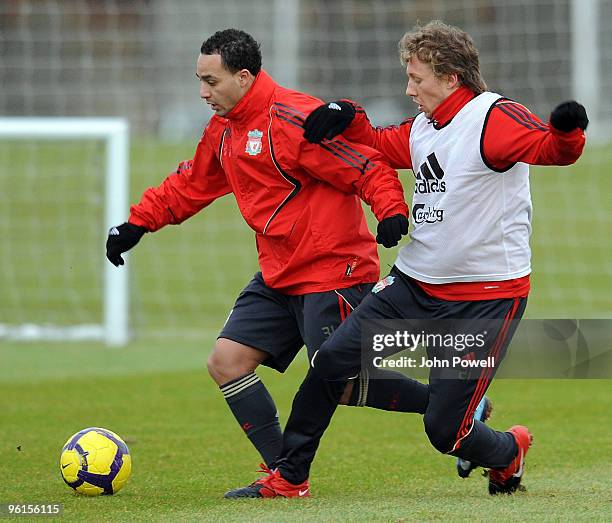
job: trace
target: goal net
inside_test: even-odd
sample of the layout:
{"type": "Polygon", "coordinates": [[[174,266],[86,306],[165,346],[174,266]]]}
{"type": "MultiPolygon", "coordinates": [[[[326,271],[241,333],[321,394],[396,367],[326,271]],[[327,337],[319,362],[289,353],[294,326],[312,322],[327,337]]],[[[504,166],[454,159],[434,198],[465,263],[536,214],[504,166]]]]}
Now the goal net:
{"type": "Polygon", "coordinates": [[[0,263],[0,272],[5,283],[0,301],[0,338],[23,340],[46,339],[85,339],[104,340],[110,345],[124,345],[128,339],[128,310],[127,273],[101,267],[100,258],[86,255],[99,247],[103,230],[123,218],[127,208],[128,172],[128,131],[126,120],[105,118],[18,118],[0,118],[0,173],[0,192],[5,196],[0,212],[0,230],[4,255],[0,263]]]}

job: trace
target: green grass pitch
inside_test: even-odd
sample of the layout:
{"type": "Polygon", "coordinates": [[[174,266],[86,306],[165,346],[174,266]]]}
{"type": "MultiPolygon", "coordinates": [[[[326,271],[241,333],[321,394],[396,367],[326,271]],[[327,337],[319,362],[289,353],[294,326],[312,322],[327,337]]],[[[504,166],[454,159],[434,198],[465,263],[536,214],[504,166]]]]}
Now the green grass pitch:
{"type": "MultiPolygon", "coordinates": [[[[230,414],[220,393],[205,371],[205,359],[236,295],[256,268],[252,233],[241,222],[229,197],[188,223],[145,238],[132,254],[135,341],[122,350],[112,350],[96,343],[0,343],[0,503],[62,503],[67,521],[263,521],[564,520],[612,520],[612,380],[497,380],[490,389],[495,408],[491,424],[501,430],[517,422],[527,424],[535,434],[524,481],[527,490],[510,497],[489,498],[485,479],[475,472],[467,481],[456,477],[453,458],[440,455],[429,445],[419,416],[340,407],[324,439],[311,472],[311,499],[223,501],[223,491],[254,480],[259,459],[230,414]],[[126,439],[134,458],[131,480],[117,496],[94,498],[77,497],[61,480],[58,463],[61,446],[72,433],[87,426],[106,426],[126,439]],[[162,337],[155,328],[166,328],[162,337]]],[[[18,180],[0,176],[0,194],[11,194],[0,213],[3,254],[1,262],[0,321],[22,321],[25,311],[34,320],[70,323],[74,314],[88,322],[99,313],[99,276],[103,262],[103,230],[91,235],[83,215],[102,212],[99,199],[65,206],[74,220],[66,223],[47,200],[62,179],[33,176],[49,162],[41,161],[32,175],[18,180]],[[80,301],[64,306],[61,292],[68,282],[78,291],[80,301]],[[77,238],[78,249],[61,249],[53,240],[61,235],[77,238]],[[40,213],[35,224],[26,219],[31,213],[40,213]],[[23,236],[38,230],[35,243],[23,236]]],[[[606,205],[612,188],[612,154],[603,149],[591,153],[568,170],[536,169],[531,179],[534,204],[534,277],[527,317],[612,317],[610,257],[612,251],[611,214],[606,205]]],[[[144,187],[157,182],[193,149],[191,145],[135,144],[132,149],[132,199],[136,199],[144,187]]],[[[283,376],[263,368],[259,373],[277,402],[282,422],[287,418],[292,398],[307,368],[303,354],[283,376]]],[[[0,146],[0,167],[4,173],[23,159],[0,146]]],[[[381,251],[384,272],[396,251],[381,251]]],[[[80,161],[79,151],[73,151],[69,159],[80,161]]]]}
{"type": "MultiPolygon", "coordinates": [[[[64,516],[71,521],[282,521],[291,519],[317,521],[491,520],[609,520],[612,514],[610,499],[612,461],[610,381],[498,380],[489,391],[496,404],[491,424],[503,429],[518,421],[528,424],[536,438],[528,457],[524,483],[528,490],[511,497],[491,498],[486,492],[486,479],[475,473],[465,481],[456,476],[453,458],[440,455],[427,442],[420,416],[341,407],[324,438],[311,474],[312,498],[305,500],[260,500],[228,501],[220,498],[225,490],[254,480],[258,457],[232,418],[217,388],[202,369],[206,351],[200,344],[136,343],[119,353],[96,345],[44,346],[4,346],[0,400],[0,460],[3,472],[0,484],[0,502],[64,503],[64,516]],[[126,439],[133,456],[133,475],[124,489],[114,497],[88,498],[75,495],[61,480],[58,465],[60,447],[74,431],[94,425],[110,428],[126,439]]],[[[278,404],[282,420],[287,418],[290,401],[306,369],[305,360],[300,358],[283,377],[269,370],[260,373],[278,404]]]]}

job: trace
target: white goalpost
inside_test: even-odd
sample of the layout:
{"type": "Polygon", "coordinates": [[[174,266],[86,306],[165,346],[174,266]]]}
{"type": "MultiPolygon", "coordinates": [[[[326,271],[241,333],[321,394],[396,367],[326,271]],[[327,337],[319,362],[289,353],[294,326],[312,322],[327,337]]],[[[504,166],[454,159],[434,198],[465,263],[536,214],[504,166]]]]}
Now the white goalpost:
{"type": "Polygon", "coordinates": [[[572,93],[576,100],[580,100],[583,105],[588,108],[590,119],[589,137],[598,141],[606,141],[605,127],[610,127],[610,123],[601,120],[600,99],[603,90],[600,69],[601,55],[600,36],[597,30],[585,30],[585,28],[597,28],[601,13],[601,5],[600,0],[571,0],[571,23],[572,79],[572,93]]]}
{"type": "MultiPolygon", "coordinates": [[[[105,230],[125,220],[128,205],[129,175],[129,132],[127,120],[120,118],[59,118],[16,117],[12,118],[0,118],[0,140],[40,140],[44,141],[75,140],[102,140],[105,145],[104,222],[105,230]]],[[[127,267],[116,268],[109,263],[105,263],[103,293],[103,317],[100,324],[83,324],[64,326],[31,323],[15,324],[4,324],[0,318],[0,339],[25,340],[64,340],[101,340],[110,346],[122,346],[128,342],[129,308],[128,279],[127,267]]],[[[103,246],[100,246],[100,256],[103,256],[103,246]]]]}

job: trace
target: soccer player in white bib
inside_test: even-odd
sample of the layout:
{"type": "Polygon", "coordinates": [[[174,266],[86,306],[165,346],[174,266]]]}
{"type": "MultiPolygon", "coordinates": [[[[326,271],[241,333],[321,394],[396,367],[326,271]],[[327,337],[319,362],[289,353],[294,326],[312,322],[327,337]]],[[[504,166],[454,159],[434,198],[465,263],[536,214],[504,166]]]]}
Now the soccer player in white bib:
{"type": "MultiPolygon", "coordinates": [[[[394,168],[411,168],[416,178],[411,214],[414,228],[410,242],[401,248],[392,271],[323,345],[310,361],[315,373],[327,380],[346,379],[356,375],[361,369],[363,323],[373,319],[443,319],[492,320],[496,327],[480,356],[495,356],[495,368],[485,369],[467,379],[442,379],[432,370],[426,404],[421,406],[426,434],[436,449],[489,470],[489,493],[512,493],[519,487],[532,437],[526,426],[516,425],[501,433],[473,418],[474,414],[492,379],[525,308],[530,285],[531,198],[529,184],[529,165],[567,165],[575,162],[583,150],[588,119],[584,107],[575,101],[563,102],[554,109],[547,124],[521,104],[489,91],[480,74],[478,52],[469,34],[457,28],[435,20],[406,34],[399,43],[400,57],[407,70],[407,94],[419,107],[419,114],[394,127],[378,128],[371,125],[362,107],[345,99],[320,106],[305,120],[305,137],[313,143],[323,143],[341,133],[345,138],[380,150],[394,168]]],[[[299,455],[298,450],[284,448],[280,469],[290,469],[291,456],[299,455]]]]}
{"type": "Polygon", "coordinates": [[[588,120],[584,107],[575,101],[563,102],[552,111],[548,124],[542,121],[523,105],[488,91],[480,73],[478,53],[470,36],[460,29],[435,20],[406,34],[398,44],[408,80],[406,93],[419,107],[420,113],[397,126],[382,129],[371,126],[363,109],[348,100],[316,109],[305,124],[306,138],[317,143],[341,133],[355,142],[366,144],[381,151],[395,168],[412,168],[416,178],[412,209],[413,230],[410,243],[401,248],[392,273],[394,283],[366,299],[345,325],[320,349],[313,362],[314,370],[328,380],[353,375],[360,365],[360,323],[366,318],[440,318],[499,319],[500,328],[488,350],[498,356],[495,370],[483,370],[475,380],[430,380],[430,395],[423,419],[427,435],[436,449],[489,469],[489,493],[513,493],[519,486],[532,436],[527,428],[519,424],[501,433],[473,419],[474,411],[490,383],[526,305],[531,269],[529,238],[531,231],[531,198],[529,190],[529,165],[567,165],[575,162],[582,152],[588,120]]]}

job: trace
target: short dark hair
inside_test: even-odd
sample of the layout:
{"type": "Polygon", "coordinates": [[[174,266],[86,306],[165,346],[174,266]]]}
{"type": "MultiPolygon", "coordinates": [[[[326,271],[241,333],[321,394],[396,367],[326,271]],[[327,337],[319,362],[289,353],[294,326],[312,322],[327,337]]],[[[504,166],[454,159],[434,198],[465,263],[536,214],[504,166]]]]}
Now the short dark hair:
{"type": "Polygon", "coordinates": [[[262,61],[260,45],[251,35],[243,31],[235,29],[226,29],[215,33],[204,42],[201,47],[201,54],[209,55],[220,54],[223,66],[233,74],[245,68],[255,76],[258,74],[261,69],[262,61]]]}

